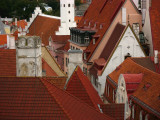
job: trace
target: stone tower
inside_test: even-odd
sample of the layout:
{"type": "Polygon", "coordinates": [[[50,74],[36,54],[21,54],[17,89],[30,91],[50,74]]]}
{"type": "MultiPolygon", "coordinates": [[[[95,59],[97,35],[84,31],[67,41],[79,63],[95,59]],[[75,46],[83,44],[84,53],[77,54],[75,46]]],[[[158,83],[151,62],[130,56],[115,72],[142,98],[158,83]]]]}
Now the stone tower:
{"type": "Polygon", "coordinates": [[[61,26],[59,27],[59,31],[56,32],[56,35],[70,35],[70,31],[69,28],[72,27],[76,27],[75,16],[75,4],[74,0],[60,0],[60,8],[61,22],[61,26]]]}
{"type": "Polygon", "coordinates": [[[16,59],[17,66],[16,64],[17,70],[17,76],[42,76],[42,68],[41,51],[41,41],[40,37],[34,36],[23,36],[19,38],[16,45],[16,50],[17,52],[16,57],[17,61],[16,59]]]}

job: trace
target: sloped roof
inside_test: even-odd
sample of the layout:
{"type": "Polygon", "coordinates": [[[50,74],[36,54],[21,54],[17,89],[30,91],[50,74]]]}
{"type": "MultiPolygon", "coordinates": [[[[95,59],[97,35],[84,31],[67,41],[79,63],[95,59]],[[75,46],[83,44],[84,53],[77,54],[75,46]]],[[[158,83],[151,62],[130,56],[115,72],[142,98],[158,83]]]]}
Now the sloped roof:
{"type": "Polygon", "coordinates": [[[55,42],[59,43],[66,44],[69,39],[70,39],[70,35],[52,35],[52,41],[55,42]]]}
{"type": "Polygon", "coordinates": [[[131,96],[135,101],[145,109],[149,111],[147,112],[152,112],[153,114],[157,114],[157,111],[159,114],[160,109],[159,94],[160,96],[159,90],[160,92],[160,85],[159,87],[160,81],[160,74],[156,73],[149,69],[144,67],[139,64],[135,62],[134,62],[133,58],[128,58],[120,65],[107,77],[107,81],[111,81],[109,82],[112,83],[117,84],[118,83],[118,79],[120,74],[137,74],[142,73],[143,75],[142,81],[140,83],[137,89],[133,94],[134,97],[131,96]]]}
{"type": "Polygon", "coordinates": [[[70,42],[67,41],[66,45],[64,47],[64,51],[67,52],[68,52],[68,51],[70,48],[70,42]]]}
{"type": "Polygon", "coordinates": [[[0,46],[1,46],[4,45],[2,46],[7,45],[7,35],[0,35],[0,46]]]}
{"type": "Polygon", "coordinates": [[[58,29],[60,25],[60,19],[53,18],[51,17],[47,17],[39,15],[38,15],[32,23],[30,27],[29,28],[29,34],[32,35],[40,36],[42,40],[42,43],[46,45],[49,45],[49,37],[53,35],[55,35],[55,31],[58,31],[58,29]]]}
{"type": "MultiPolygon", "coordinates": [[[[102,52],[99,58],[98,62],[95,62],[95,64],[98,64],[99,61],[100,63],[99,59],[100,61],[103,57],[103,61],[104,65],[103,67],[104,67],[106,63],[110,57],[113,52],[113,51],[118,43],[122,34],[124,31],[126,27],[118,23],[114,29],[109,39],[102,52]],[[105,59],[105,63],[104,61],[105,59]]],[[[95,70],[93,71],[97,70],[95,77],[97,75],[98,71],[96,68],[96,65],[94,65],[93,64],[92,69],[90,69],[91,74],[94,68],[95,70]]]]}
{"type": "Polygon", "coordinates": [[[104,114],[108,115],[108,116],[112,117],[116,120],[124,120],[124,116],[125,112],[124,104],[119,104],[115,103],[117,104],[111,103],[113,104],[103,104],[100,106],[104,114]]]}
{"type": "Polygon", "coordinates": [[[99,36],[99,37],[95,44],[93,45],[91,41],[89,45],[86,49],[88,51],[90,51],[90,53],[87,59],[87,61],[88,61],[96,48],[102,39],[105,33],[111,24],[121,7],[125,1],[126,0],[94,0],[86,11],[81,21],[78,25],[78,28],[82,28],[86,26],[89,26],[89,21],[90,23],[90,28],[94,28],[98,31],[94,34],[97,36],[99,36]],[[99,27],[102,25],[102,28],[99,27]],[[96,23],[96,27],[94,27],[95,25],[96,23]]]}
{"type": "Polygon", "coordinates": [[[42,70],[45,70],[46,74],[46,76],[58,76],[54,70],[50,67],[46,61],[42,58],[42,70]]]}
{"type": "Polygon", "coordinates": [[[80,100],[66,92],[60,89],[46,80],[40,78],[36,78],[28,77],[30,78],[12,77],[14,78],[1,77],[0,80],[0,100],[1,98],[0,107],[0,119],[47,119],[45,120],[52,119],[57,120],[61,119],[64,120],[68,119],[77,120],[95,120],[99,119],[104,120],[111,120],[112,118],[105,115],[97,111],[80,100]]]}
{"type": "MultiPolygon", "coordinates": [[[[25,26],[27,26],[27,22],[24,20],[20,20],[18,21],[17,22],[17,27],[19,28],[22,27],[20,28],[25,29],[25,26]]],[[[13,25],[15,25],[15,22],[13,22],[13,25]]]]}
{"type": "Polygon", "coordinates": [[[14,49],[1,49],[0,52],[0,76],[16,76],[16,50],[14,49]]]}
{"type": "Polygon", "coordinates": [[[152,5],[149,11],[150,11],[150,15],[151,25],[152,36],[153,46],[154,50],[156,50],[160,51],[160,33],[159,35],[160,31],[160,9],[159,4],[160,6],[160,1],[158,0],[152,0],[152,4],[150,5],[152,5]]]}
{"type": "Polygon", "coordinates": [[[160,74],[154,73],[150,74],[152,73],[146,73],[145,77],[141,82],[137,90],[136,90],[131,98],[133,98],[133,100],[149,112],[153,114],[159,118],[160,118],[160,74]]]}
{"type": "Polygon", "coordinates": [[[130,95],[132,95],[137,89],[139,85],[142,80],[143,76],[143,74],[122,74],[124,78],[125,81],[127,94],[127,95],[129,99],[130,95]]]}
{"type": "Polygon", "coordinates": [[[84,74],[79,66],[77,66],[71,76],[66,86],[66,91],[80,99],[89,105],[97,109],[98,110],[99,110],[98,105],[98,104],[102,104],[103,103],[95,89],[93,87],[91,83],[88,78],[84,74]]]}
{"type": "Polygon", "coordinates": [[[44,61],[45,59],[45,61],[55,73],[59,76],[66,76],[66,75],[62,70],[54,58],[50,53],[46,47],[42,47],[42,57],[44,61]]]}

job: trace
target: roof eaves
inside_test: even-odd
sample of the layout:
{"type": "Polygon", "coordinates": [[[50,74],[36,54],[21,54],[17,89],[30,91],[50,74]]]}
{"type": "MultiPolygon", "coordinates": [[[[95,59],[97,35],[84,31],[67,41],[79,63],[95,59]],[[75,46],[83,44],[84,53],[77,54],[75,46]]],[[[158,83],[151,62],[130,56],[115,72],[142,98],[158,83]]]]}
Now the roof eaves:
{"type": "Polygon", "coordinates": [[[136,97],[132,95],[131,94],[130,98],[135,101],[140,105],[146,108],[147,109],[160,118],[160,112],[155,110],[146,104],[142,101],[140,100],[136,97]]]}

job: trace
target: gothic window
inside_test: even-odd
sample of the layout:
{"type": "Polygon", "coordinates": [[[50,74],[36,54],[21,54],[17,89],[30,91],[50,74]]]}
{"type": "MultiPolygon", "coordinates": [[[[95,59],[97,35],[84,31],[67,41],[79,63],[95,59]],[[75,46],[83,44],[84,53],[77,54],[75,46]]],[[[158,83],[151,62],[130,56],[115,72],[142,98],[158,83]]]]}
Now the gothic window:
{"type": "Polygon", "coordinates": [[[140,111],[139,120],[142,120],[143,118],[143,114],[142,116],[143,112],[142,110],[140,111]]]}
{"type": "Polygon", "coordinates": [[[132,56],[128,53],[125,57],[126,60],[129,56],[130,57],[132,56]]]}

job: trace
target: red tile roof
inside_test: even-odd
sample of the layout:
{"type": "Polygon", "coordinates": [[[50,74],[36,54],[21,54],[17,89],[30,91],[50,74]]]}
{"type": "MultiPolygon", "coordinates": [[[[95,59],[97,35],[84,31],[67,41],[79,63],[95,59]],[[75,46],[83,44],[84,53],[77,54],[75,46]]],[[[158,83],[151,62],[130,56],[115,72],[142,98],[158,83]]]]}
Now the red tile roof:
{"type": "Polygon", "coordinates": [[[111,103],[113,104],[103,104],[100,106],[104,114],[108,115],[108,116],[112,117],[116,120],[124,120],[124,116],[125,112],[124,114],[125,110],[124,112],[125,107],[124,109],[124,104],[119,104],[115,103],[117,104],[111,103]]]}
{"type": "Polygon", "coordinates": [[[113,20],[123,4],[125,0],[94,0],[86,11],[81,21],[78,25],[78,28],[83,28],[81,27],[89,26],[89,22],[91,23],[90,28],[93,28],[95,24],[97,24],[96,27],[97,31],[95,35],[96,35],[100,36],[96,42],[97,43],[93,45],[91,41],[90,44],[87,48],[87,49],[85,50],[90,51],[89,57],[88,55],[87,60],[89,60],[93,53],[96,48],[102,39],[105,33],[109,27],[113,20]],[[99,27],[102,25],[102,28],[99,27]]]}
{"type": "Polygon", "coordinates": [[[147,72],[146,73],[143,80],[142,81],[139,86],[137,90],[134,92],[133,97],[131,97],[135,102],[141,106],[142,106],[142,108],[146,110],[150,113],[154,114],[156,116],[160,119],[160,74],[147,72]]]}
{"type": "Polygon", "coordinates": [[[102,52],[98,60],[95,60],[95,63],[92,67],[92,69],[90,69],[90,71],[95,77],[98,73],[99,76],[101,74],[102,70],[104,67],[109,60],[109,59],[113,53],[116,47],[119,42],[120,38],[126,27],[118,23],[114,29],[109,39],[102,52]],[[99,67],[99,63],[102,63],[102,59],[103,61],[103,65],[101,69],[101,70],[99,70],[97,69],[95,64],[97,64],[99,67]],[[95,76],[95,74],[93,74],[94,72],[92,71],[97,71],[95,76]]]}
{"type": "Polygon", "coordinates": [[[98,105],[98,104],[102,104],[103,103],[95,89],[93,87],[91,83],[88,78],[84,74],[79,66],[77,66],[71,76],[68,82],[66,87],[66,91],[70,93],[78,98],[82,100],[89,105],[96,108],[98,110],[99,110],[98,105]]]}
{"type": "MultiPolygon", "coordinates": [[[[25,29],[25,26],[27,26],[27,22],[24,20],[20,20],[18,21],[17,22],[17,27],[19,28],[22,27],[20,28],[25,29]]],[[[15,25],[15,22],[13,22],[13,25],[15,25]]]]}
{"type": "Polygon", "coordinates": [[[67,43],[64,47],[64,51],[68,52],[68,51],[70,48],[70,42],[67,41],[67,43]]]}
{"type": "Polygon", "coordinates": [[[122,74],[124,78],[126,86],[126,89],[128,97],[129,99],[130,95],[131,95],[136,91],[139,85],[142,80],[143,76],[143,74],[122,74]]]}
{"type": "Polygon", "coordinates": [[[0,119],[41,119],[52,120],[50,119],[59,120],[64,120],[68,119],[77,120],[98,120],[96,119],[105,120],[111,120],[112,118],[97,111],[93,108],[89,106],[77,98],[66,92],[60,89],[46,80],[40,78],[36,78],[28,77],[30,78],[12,77],[1,77],[0,80],[0,100],[1,98],[0,107],[0,119]]]}
{"type": "Polygon", "coordinates": [[[42,70],[45,70],[46,72],[46,76],[58,76],[54,70],[50,67],[46,61],[42,58],[42,70]]]}
{"type": "MultiPolygon", "coordinates": [[[[143,76],[142,80],[137,89],[133,94],[133,95],[136,99],[136,101],[140,106],[144,106],[142,107],[147,110],[151,113],[152,112],[150,108],[154,109],[154,110],[159,112],[160,110],[160,105],[159,98],[160,92],[159,94],[160,89],[160,85],[159,87],[160,81],[160,75],[147,68],[146,68],[141,65],[137,63],[133,60],[135,58],[127,58],[119,67],[110,74],[109,75],[110,80],[108,81],[112,81],[111,84],[113,83],[117,84],[118,83],[118,79],[120,74],[137,74],[142,73],[143,75],[143,76]],[[148,106],[149,106],[149,108],[145,106],[144,105],[144,104],[148,106]]],[[[155,112],[154,114],[156,114],[155,112]]]]}
{"type": "Polygon", "coordinates": [[[40,36],[42,40],[42,43],[46,45],[49,45],[49,37],[56,34],[54,33],[59,30],[58,29],[60,25],[60,19],[51,18],[38,15],[33,22],[29,28],[29,34],[32,35],[40,36]]]}
{"type": "Polygon", "coordinates": [[[1,49],[0,52],[0,76],[16,76],[16,50],[14,49],[1,49]]]}
{"type": "Polygon", "coordinates": [[[7,45],[7,35],[0,35],[0,46],[1,46],[4,45],[2,46],[7,45]]]}
{"type": "Polygon", "coordinates": [[[160,6],[160,1],[158,0],[152,0],[152,7],[150,8],[150,12],[151,26],[152,36],[153,46],[154,50],[156,50],[160,51],[160,33],[159,35],[160,31],[160,9],[159,4],[160,6]]]}
{"type": "Polygon", "coordinates": [[[70,39],[70,35],[53,35],[52,38],[53,42],[62,43],[62,44],[66,44],[69,39],[70,39]]]}

